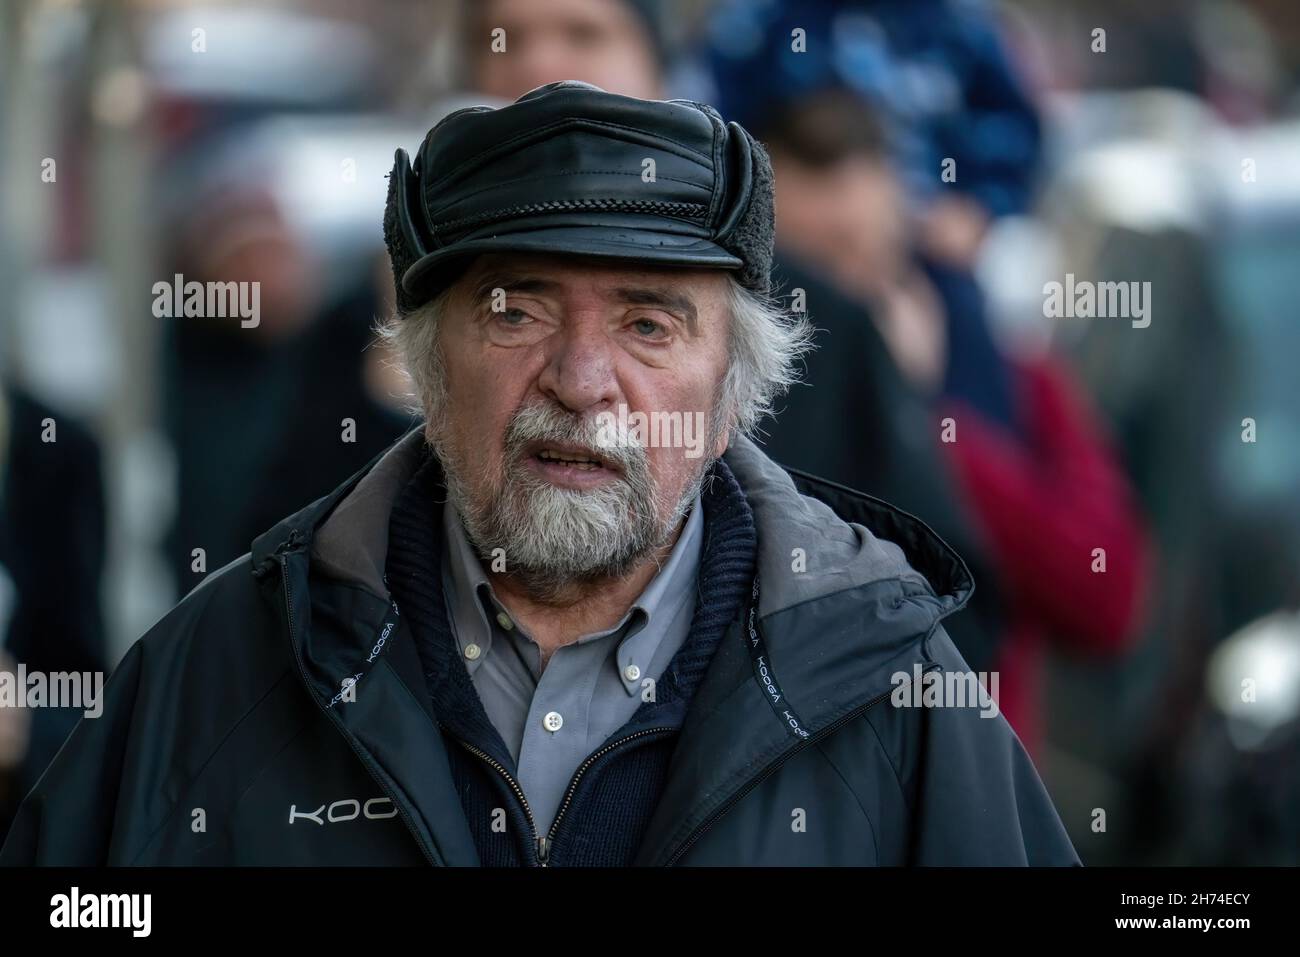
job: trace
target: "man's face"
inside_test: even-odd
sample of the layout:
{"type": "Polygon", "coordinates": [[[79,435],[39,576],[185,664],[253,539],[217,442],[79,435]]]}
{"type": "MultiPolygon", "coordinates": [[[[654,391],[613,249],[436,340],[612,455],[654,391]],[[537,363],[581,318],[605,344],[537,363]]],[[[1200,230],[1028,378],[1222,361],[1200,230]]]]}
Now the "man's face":
{"type": "Polygon", "coordinates": [[[718,271],[647,267],[568,257],[496,254],[480,257],[451,290],[438,328],[444,387],[440,409],[430,410],[429,434],[447,473],[449,495],[482,555],[503,548],[507,571],[525,581],[540,595],[555,595],[574,582],[626,574],[671,541],[711,462],[725,450],[729,424],[719,410],[720,386],[728,367],[727,277],[718,271]]]}
{"type": "Polygon", "coordinates": [[[497,0],[483,3],[476,20],[485,32],[498,28],[505,30],[506,50],[500,53],[483,50],[475,64],[478,90],[510,101],[535,88],[558,80],[578,79],[612,92],[650,100],[660,96],[659,70],[645,26],[622,0],[497,0]]]}
{"type": "Polygon", "coordinates": [[[899,277],[906,259],[907,239],[902,188],[886,162],[854,154],[827,168],[814,168],[774,149],[772,156],[776,185],[775,196],[779,243],[786,249],[821,267],[849,291],[873,294],[899,277]]]}

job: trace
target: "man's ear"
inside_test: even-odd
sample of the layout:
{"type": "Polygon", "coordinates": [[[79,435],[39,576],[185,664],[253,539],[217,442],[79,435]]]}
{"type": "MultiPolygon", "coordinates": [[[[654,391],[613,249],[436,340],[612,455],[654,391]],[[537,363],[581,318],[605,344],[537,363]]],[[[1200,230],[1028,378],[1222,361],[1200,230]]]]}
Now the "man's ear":
{"type": "Polygon", "coordinates": [[[720,459],[729,446],[731,436],[736,424],[734,415],[729,415],[726,426],[716,439],[714,449],[712,450],[714,459],[720,459]]]}

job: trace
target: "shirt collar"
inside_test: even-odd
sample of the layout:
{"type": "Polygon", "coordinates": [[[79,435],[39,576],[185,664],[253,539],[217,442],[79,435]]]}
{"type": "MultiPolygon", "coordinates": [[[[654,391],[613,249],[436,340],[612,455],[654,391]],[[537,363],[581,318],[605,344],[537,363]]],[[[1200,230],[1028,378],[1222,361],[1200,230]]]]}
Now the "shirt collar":
{"type": "MultiPolygon", "coordinates": [[[[675,544],[665,563],[615,627],[577,639],[580,644],[623,632],[614,663],[628,695],[639,693],[644,675],[665,632],[665,627],[651,627],[673,617],[680,603],[693,596],[703,544],[703,511],[698,494],[675,544]]],[[[443,585],[460,655],[472,676],[490,652],[495,629],[510,631],[519,627],[498,599],[457,513],[450,505],[443,508],[444,542],[443,585]]]]}
{"type": "Polygon", "coordinates": [[[443,570],[443,583],[448,612],[454,625],[453,629],[461,657],[472,676],[491,649],[493,630],[490,617],[505,613],[496,601],[489,582],[478,557],[469,541],[456,510],[448,503],[442,510],[445,547],[443,570]]]}
{"type": "Polygon", "coordinates": [[[629,694],[639,693],[648,668],[672,618],[681,602],[693,600],[703,544],[703,516],[698,495],[691,507],[681,532],[667,560],[629,610],[629,616],[636,615],[631,629],[617,649],[617,666],[620,678],[629,694]],[[639,671],[628,670],[634,664],[639,671]]]}

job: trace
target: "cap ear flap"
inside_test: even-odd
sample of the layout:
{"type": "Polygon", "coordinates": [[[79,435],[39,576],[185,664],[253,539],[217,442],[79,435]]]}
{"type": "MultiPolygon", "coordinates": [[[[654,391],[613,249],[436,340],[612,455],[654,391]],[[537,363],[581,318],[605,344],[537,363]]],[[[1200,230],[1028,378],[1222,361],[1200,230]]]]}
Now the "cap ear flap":
{"type": "Polygon", "coordinates": [[[770,159],[764,147],[733,121],[727,125],[732,139],[728,155],[734,155],[733,177],[736,183],[733,199],[719,230],[717,242],[742,260],[743,265],[738,278],[743,285],[764,294],[770,292],[770,278],[774,249],[774,196],[773,177],[770,159]]]}
{"type": "Polygon", "coordinates": [[[727,124],[728,136],[728,177],[731,185],[728,208],[718,228],[716,235],[717,241],[725,240],[735,229],[748,208],[753,187],[752,159],[749,136],[737,122],[733,121],[727,124]]]}
{"type": "Polygon", "coordinates": [[[407,312],[421,304],[410,297],[404,288],[402,280],[407,270],[428,252],[429,245],[417,225],[423,218],[414,213],[410,204],[411,200],[419,201],[419,184],[406,151],[400,148],[395,151],[394,167],[390,173],[384,220],[384,236],[393,270],[397,304],[400,312],[407,312]]]}

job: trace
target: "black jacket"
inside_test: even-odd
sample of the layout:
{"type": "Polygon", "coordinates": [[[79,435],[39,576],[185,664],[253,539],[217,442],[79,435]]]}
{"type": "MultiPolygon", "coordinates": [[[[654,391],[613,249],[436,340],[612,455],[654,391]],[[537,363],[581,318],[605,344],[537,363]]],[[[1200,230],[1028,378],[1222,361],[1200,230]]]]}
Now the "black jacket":
{"type": "MultiPolygon", "coordinates": [[[[25,803],[0,857],[4,864],[478,864],[409,631],[391,612],[383,577],[388,513],[412,473],[422,437],[414,431],[361,474],[257,539],[250,554],[209,577],[131,649],[108,685],[103,717],[83,722],[25,803]]],[[[755,514],[760,589],[756,633],[740,615],[727,632],[691,702],[658,807],[640,845],[636,862],[648,865],[983,864],[1077,864],[1077,856],[1030,761],[1007,723],[969,708],[896,708],[891,675],[918,667],[966,670],[939,620],[963,605],[973,586],[961,560],[924,525],[874,499],[812,479],[798,478],[807,495],[751,443],[740,439],[725,456],[755,514]]]]}

